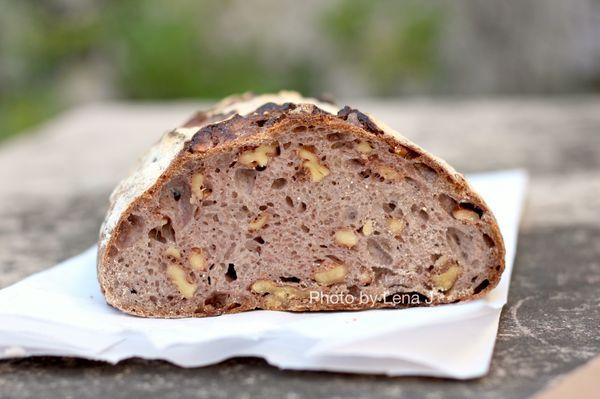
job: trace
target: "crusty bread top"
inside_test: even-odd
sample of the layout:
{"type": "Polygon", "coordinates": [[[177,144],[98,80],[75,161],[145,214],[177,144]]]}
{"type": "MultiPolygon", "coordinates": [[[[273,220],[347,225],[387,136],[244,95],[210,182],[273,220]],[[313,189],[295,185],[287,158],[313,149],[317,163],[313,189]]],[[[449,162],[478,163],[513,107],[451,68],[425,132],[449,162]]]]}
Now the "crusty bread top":
{"type": "Polygon", "coordinates": [[[308,104],[315,109],[349,120],[348,116],[353,113],[357,122],[366,129],[386,136],[420,154],[425,154],[432,158],[438,169],[447,174],[450,179],[467,190],[483,204],[482,199],[477,196],[462,176],[444,161],[430,154],[382,122],[369,115],[347,107],[342,108],[313,98],[306,98],[295,92],[282,91],[276,94],[255,95],[247,94],[225,98],[207,111],[199,113],[181,127],[167,133],[139,160],[137,166],[129,176],[120,182],[111,195],[109,210],[100,231],[100,252],[106,247],[122,216],[136,199],[144,195],[162,176],[184,148],[195,138],[202,128],[209,125],[217,127],[240,115],[249,115],[268,104],[276,105],[293,104],[299,107],[291,107],[288,112],[306,112],[307,108],[300,105],[308,104]]]}

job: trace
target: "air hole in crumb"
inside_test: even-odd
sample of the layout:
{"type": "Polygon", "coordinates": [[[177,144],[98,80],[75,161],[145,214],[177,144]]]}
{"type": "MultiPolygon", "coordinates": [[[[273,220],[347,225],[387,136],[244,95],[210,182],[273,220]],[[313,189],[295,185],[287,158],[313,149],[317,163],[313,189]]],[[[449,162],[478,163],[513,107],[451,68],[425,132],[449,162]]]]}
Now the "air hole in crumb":
{"type": "Polygon", "coordinates": [[[357,211],[354,209],[350,209],[346,211],[345,214],[346,219],[352,222],[352,221],[356,220],[357,216],[357,211]]]}
{"type": "Polygon", "coordinates": [[[393,152],[401,153],[399,154],[404,158],[410,160],[414,159],[420,156],[417,152],[407,147],[403,146],[399,146],[397,150],[399,151],[390,150],[393,152]]]}
{"type": "Polygon", "coordinates": [[[286,196],[285,199],[287,205],[291,207],[294,207],[294,203],[291,197],[290,196],[286,196]]]}
{"type": "Polygon", "coordinates": [[[489,280],[487,279],[485,279],[474,289],[473,293],[476,294],[480,293],[482,291],[489,286],[489,280]]]}
{"type": "Polygon", "coordinates": [[[383,240],[378,240],[371,238],[367,242],[367,248],[370,255],[377,263],[385,265],[389,265],[393,262],[393,258],[389,253],[390,247],[388,243],[383,240]]]}
{"type": "Polygon", "coordinates": [[[227,303],[229,297],[228,293],[214,292],[204,301],[205,306],[210,306],[216,309],[219,309],[224,307],[227,303]]]}
{"type": "Polygon", "coordinates": [[[361,291],[359,287],[355,285],[353,285],[348,287],[348,293],[354,297],[356,298],[360,297],[361,291]]]}
{"type": "Polygon", "coordinates": [[[235,265],[233,263],[229,263],[228,266],[227,270],[225,274],[226,280],[229,282],[235,281],[237,278],[237,274],[235,269],[235,265]]]}
{"type": "Polygon", "coordinates": [[[335,143],[334,142],[331,146],[331,149],[337,149],[341,148],[345,146],[345,142],[339,141],[335,143]]]}
{"type": "Polygon", "coordinates": [[[392,202],[388,202],[390,203],[384,203],[382,206],[383,210],[387,213],[389,213],[393,212],[396,208],[396,204],[392,202]]]}
{"type": "Polygon", "coordinates": [[[302,202],[301,201],[300,207],[300,211],[302,212],[306,211],[307,207],[306,203],[302,202]]]}
{"type": "Polygon", "coordinates": [[[483,239],[486,245],[490,248],[492,248],[496,246],[495,242],[492,239],[489,235],[484,233],[483,235],[483,239]]]}
{"type": "Polygon", "coordinates": [[[414,164],[414,165],[418,172],[426,179],[430,181],[434,179],[437,175],[437,172],[431,167],[430,166],[420,162],[418,162],[414,164]]]}
{"type": "Polygon", "coordinates": [[[234,178],[239,187],[241,187],[246,194],[251,194],[253,190],[257,175],[257,171],[250,169],[237,169],[234,174],[234,178]]]}
{"type": "Polygon", "coordinates": [[[124,248],[129,246],[137,241],[142,236],[145,225],[144,221],[141,217],[134,214],[130,214],[127,218],[122,224],[120,229],[120,233],[118,239],[117,246],[124,248]]]}
{"type": "Polygon", "coordinates": [[[452,214],[453,210],[458,206],[458,202],[456,200],[445,194],[439,194],[438,197],[438,201],[442,207],[448,214],[452,214]]]}
{"type": "Polygon", "coordinates": [[[404,178],[406,182],[407,183],[416,191],[420,191],[422,186],[420,182],[410,177],[407,176],[404,178]]]}
{"type": "Polygon", "coordinates": [[[418,214],[420,218],[424,221],[427,221],[429,218],[429,216],[427,212],[422,209],[421,209],[418,214]]]}
{"type": "Polygon", "coordinates": [[[343,263],[343,261],[339,258],[334,255],[326,255],[326,257],[333,261],[337,263],[343,263]]]}
{"type": "Polygon", "coordinates": [[[256,251],[259,249],[259,245],[256,241],[252,240],[249,240],[245,242],[244,246],[247,250],[252,251],[256,251]]]}
{"type": "Polygon", "coordinates": [[[171,221],[168,217],[167,222],[160,227],[154,228],[149,231],[148,236],[151,239],[158,241],[162,243],[166,243],[168,241],[175,241],[175,232],[172,226],[171,221]]]}
{"type": "Polygon", "coordinates": [[[263,244],[265,244],[265,240],[260,236],[258,236],[254,238],[254,242],[255,241],[262,245],[263,244]]]}
{"type": "Polygon", "coordinates": [[[181,192],[178,190],[174,188],[171,188],[171,193],[175,201],[179,201],[181,198],[181,192]]]}
{"type": "Polygon", "coordinates": [[[397,274],[393,271],[387,268],[381,267],[372,267],[371,270],[373,271],[374,275],[374,281],[376,282],[380,282],[387,276],[393,276],[397,274]]]}
{"type": "Polygon", "coordinates": [[[130,288],[130,293],[133,294],[137,294],[138,293],[137,290],[132,288],[131,290],[130,288]]]}
{"type": "Polygon", "coordinates": [[[366,169],[368,170],[364,170],[358,173],[362,178],[366,178],[365,179],[370,177],[372,172],[371,171],[370,169],[366,169]]]}
{"type": "Polygon", "coordinates": [[[482,217],[484,212],[483,209],[482,209],[475,205],[471,203],[465,202],[461,202],[459,205],[461,208],[470,210],[475,212],[480,216],[478,217],[482,217]]]}
{"type": "Polygon", "coordinates": [[[337,141],[341,139],[342,139],[342,134],[338,133],[331,133],[327,135],[326,138],[329,141],[337,141]]]}
{"type": "Polygon", "coordinates": [[[452,227],[451,227],[447,229],[446,234],[446,240],[455,251],[460,249],[461,240],[464,236],[464,234],[457,229],[452,227]]]}
{"type": "MultiPolygon", "coordinates": [[[[295,133],[297,133],[302,132],[307,130],[307,127],[305,126],[297,126],[291,130],[295,133]]],[[[286,143],[289,146],[290,143],[286,143]]],[[[284,145],[285,148],[285,143],[284,145]]]]}
{"type": "Polygon", "coordinates": [[[282,276],[281,278],[280,276],[280,281],[286,283],[298,283],[301,281],[298,277],[292,276],[282,276]]]}
{"type": "Polygon", "coordinates": [[[283,178],[278,178],[273,181],[271,185],[271,188],[276,189],[280,189],[284,187],[287,183],[287,179],[283,178]]]}
{"type": "Polygon", "coordinates": [[[268,206],[266,205],[261,205],[260,207],[259,205],[259,210],[262,211],[263,211],[267,210],[268,206]]]}
{"type": "Polygon", "coordinates": [[[301,227],[301,228],[305,233],[309,233],[310,231],[310,230],[306,225],[302,224],[301,227]]]}

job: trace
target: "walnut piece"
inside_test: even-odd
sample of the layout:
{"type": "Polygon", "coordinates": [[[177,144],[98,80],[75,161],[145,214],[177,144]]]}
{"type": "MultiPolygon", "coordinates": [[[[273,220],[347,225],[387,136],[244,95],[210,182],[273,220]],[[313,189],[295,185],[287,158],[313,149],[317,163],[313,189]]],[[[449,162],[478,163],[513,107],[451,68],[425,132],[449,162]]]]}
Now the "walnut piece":
{"type": "Polygon", "coordinates": [[[342,229],[335,232],[334,239],[335,243],[344,247],[351,248],[355,246],[358,242],[358,237],[352,229],[346,228],[348,229],[342,229]]]}
{"type": "Polygon", "coordinates": [[[196,200],[201,200],[206,197],[209,191],[204,187],[204,177],[202,173],[198,172],[192,176],[191,183],[191,190],[193,195],[190,199],[191,204],[196,200]]]}
{"type": "Polygon", "coordinates": [[[360,272],[358,276],[358,280],[359,284],[364,286],[369,285],[373,282],[374,277],[374,273],[369,269],[365,269],[360,272]]]}
{"type": "Polygon", "coordinates": [[[374,231],[373,221],[369,219],[370,220],[366,220],[361,229],[364,236],[370,236],[374,231]]]}
{"type": "Polygon", "coordinates": [[[396,154],[404,158],[407,158],[410,154],[409,149],[405,148],[407,147],[399,146],[394,149],[395,154],[396,154]]]}
{"type": "Polygon", "coordinates": [[[164,252],[163,254],[166,256],[177,260],[181,258],[181,253],[179,249],[174,246],[169,246],[164,252]]]}
{"type": "Polygon", "coordinates": [[[263,213],[258,216],[251,222],[248,224],[248,228],[251,232],[260,230],[267,222],[269,217],[269,213],[263,213]]]}
{"type": "Polygon", "coordinates": [[[323,165],[319,163],[317,156],[307,148],[301,148],[298,152],[299,157],[304,160],[303,164],[302,164],[305,169],[309,171],[311,177],[311,181],[315,182],[319,182],[329,175],[330,173],[329,169],[323,165]]]}
{"type": "Polygon", "coordinates": [[[460,207],[453,210],[452,214],[455,219],[466,222],[477,222],[480,218],[479,214],[473,210],[462,208],[461,209],[460,207]]]}
{"type": "Polygon", "coordinates": [[[269,293],[273,291],[276,287],[276,284],[271,281],[267,280],[258,280],[251,285],[251,290],[259,294],[269,293]]]}
{"type": "Polygon", "coordinates": [[[265,167],[273,156],[277,154],[277,144],[263,144],[252,150],[247,150],[242,153],[239,157],[239,162],[245,166],[250,167],[265,167]]]}
{"type": "Polygon", "coordinates": [[[373,148],[369,142],[365,141],[361,141],[356,145],[356,149],[361,153],[366,155],[372,152],[373,150],[373,148]]]}
{"type": "Polygon", "coordinates": [[[346,266],[339,264],[324,270],[315,273],[314,278],[317,283],[321,285],[327,286],[342,282],[344,281],[347,273],[346,266]]]}
{"type": "Polygon", "coordinates": [[[432,280],[434,284],[435,288],[436,288],[442,291],[447,291],[451,289],[457,280],[461,270],[460,266],[453,264],[448,269],[448,270],[440,274],[432,276],[432,280]]]}
{"type": "Polygon", "coordinates": [[[393,181],[397,181],[402,179],[402,175],[396,170],[386,165],[379,165],[377,168],[377,172],[383,179],[393,181]]]}
{"type": "Polygon", "coordinates": [[[184,269],[179,266],[175,264],[169,264],[167,267],[167,274],[170,279],[177,288],[181,295],[185,298],[189,298],[193,297],[195,292],[197,288],[197,285],[188,281],[186,277],[186,273],[184,269]]]}
{"type": "Polygon", "coordinates": [[[404,219],[391,218],[389,219],[388,220],[388,228],[391,233],[395,236],[399,236],[403,231],[406,225],[404,219]]]}
{"type": "Polygon", "coordinates": [[[206,271],[207,267],[207,261],[203,250],[199,248],[192,248],[190,254],[188,258],[190,264],[193,269],[200,271],[206,271]]]}
{"type": "Polygon", "coordinates": [[[268,309],[273,308],[277,308],[288,304],[290,300],[307,298],[308,294],[307,292],[294,287],[285,285],[279,286],[273,282],[268,280],[258,280],[252,284],[251,289],[254,292],[258,294],[267,294],[264,299],[264,303],[268,309]]]}

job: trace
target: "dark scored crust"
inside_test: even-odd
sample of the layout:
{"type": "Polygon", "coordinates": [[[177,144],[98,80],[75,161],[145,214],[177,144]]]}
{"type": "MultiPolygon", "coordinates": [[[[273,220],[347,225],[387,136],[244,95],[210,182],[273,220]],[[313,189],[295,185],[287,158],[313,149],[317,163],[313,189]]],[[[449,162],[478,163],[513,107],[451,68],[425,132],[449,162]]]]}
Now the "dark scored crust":
{"type": "Polygon", "coordinates": [[[223,101],[218,110],[198,113],[183,126],[195,132],[189,137],[176,129],[164,138],[179,143],[181,148],[155,180],[124,206],[118,200],[130,194],[131,185],[122,184],[112,196],[113,204],[101,233],[98,261],[98,279],[108,303],[130,314],[152,317],[196,317],[251,310],[255,308],[300,311],[362,309],[450,303],[480,297],[497,285],[504,268],[504,246],[496,221],[484,201],[469,187],[464,178],[444,163],[360,111],[346,106],[334,114],[312,103],[279,101],[265,103],[242,115],[227,108],[254,98],[250,95],[223,101]],[[271,146],[266,165],[243,165],[242,154],[271,146]],[[314,182],[307,162],[325,167],[327,173],[314,182]],[[203,175],[202,198],[195,194],[193,176],[203,175]],[[192,266],[192,256],[200,254],[202,266],[192,266]],[[348,234],[355,244],[341,243],[348,234]],[[302,157],[313,155],[312,162],[302,157]]]}

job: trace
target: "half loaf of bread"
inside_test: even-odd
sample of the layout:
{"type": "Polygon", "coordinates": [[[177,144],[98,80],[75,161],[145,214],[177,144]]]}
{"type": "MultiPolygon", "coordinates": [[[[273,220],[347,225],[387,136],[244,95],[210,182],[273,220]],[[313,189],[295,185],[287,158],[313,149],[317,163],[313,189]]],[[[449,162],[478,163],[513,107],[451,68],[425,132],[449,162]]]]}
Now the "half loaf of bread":
{"type": "Polygon", "coordinates": [[[149,317],[197,317],[259,309],[303,311],[364,309],[450,303],[481,297],[497,284],[504,268],[504,246],[494,215],[461,175],[443,162],[370,116],[347,106],[342,108],[288,91],[273,95],[246,95],[225,99],[210,110],[196,114],[186,124],[164,135],[160,141],[145,155],[134,172],[118,185],[111,197],[111,205],[100,232],[97,273],[107,303],[127,313],[149,317]]]}

